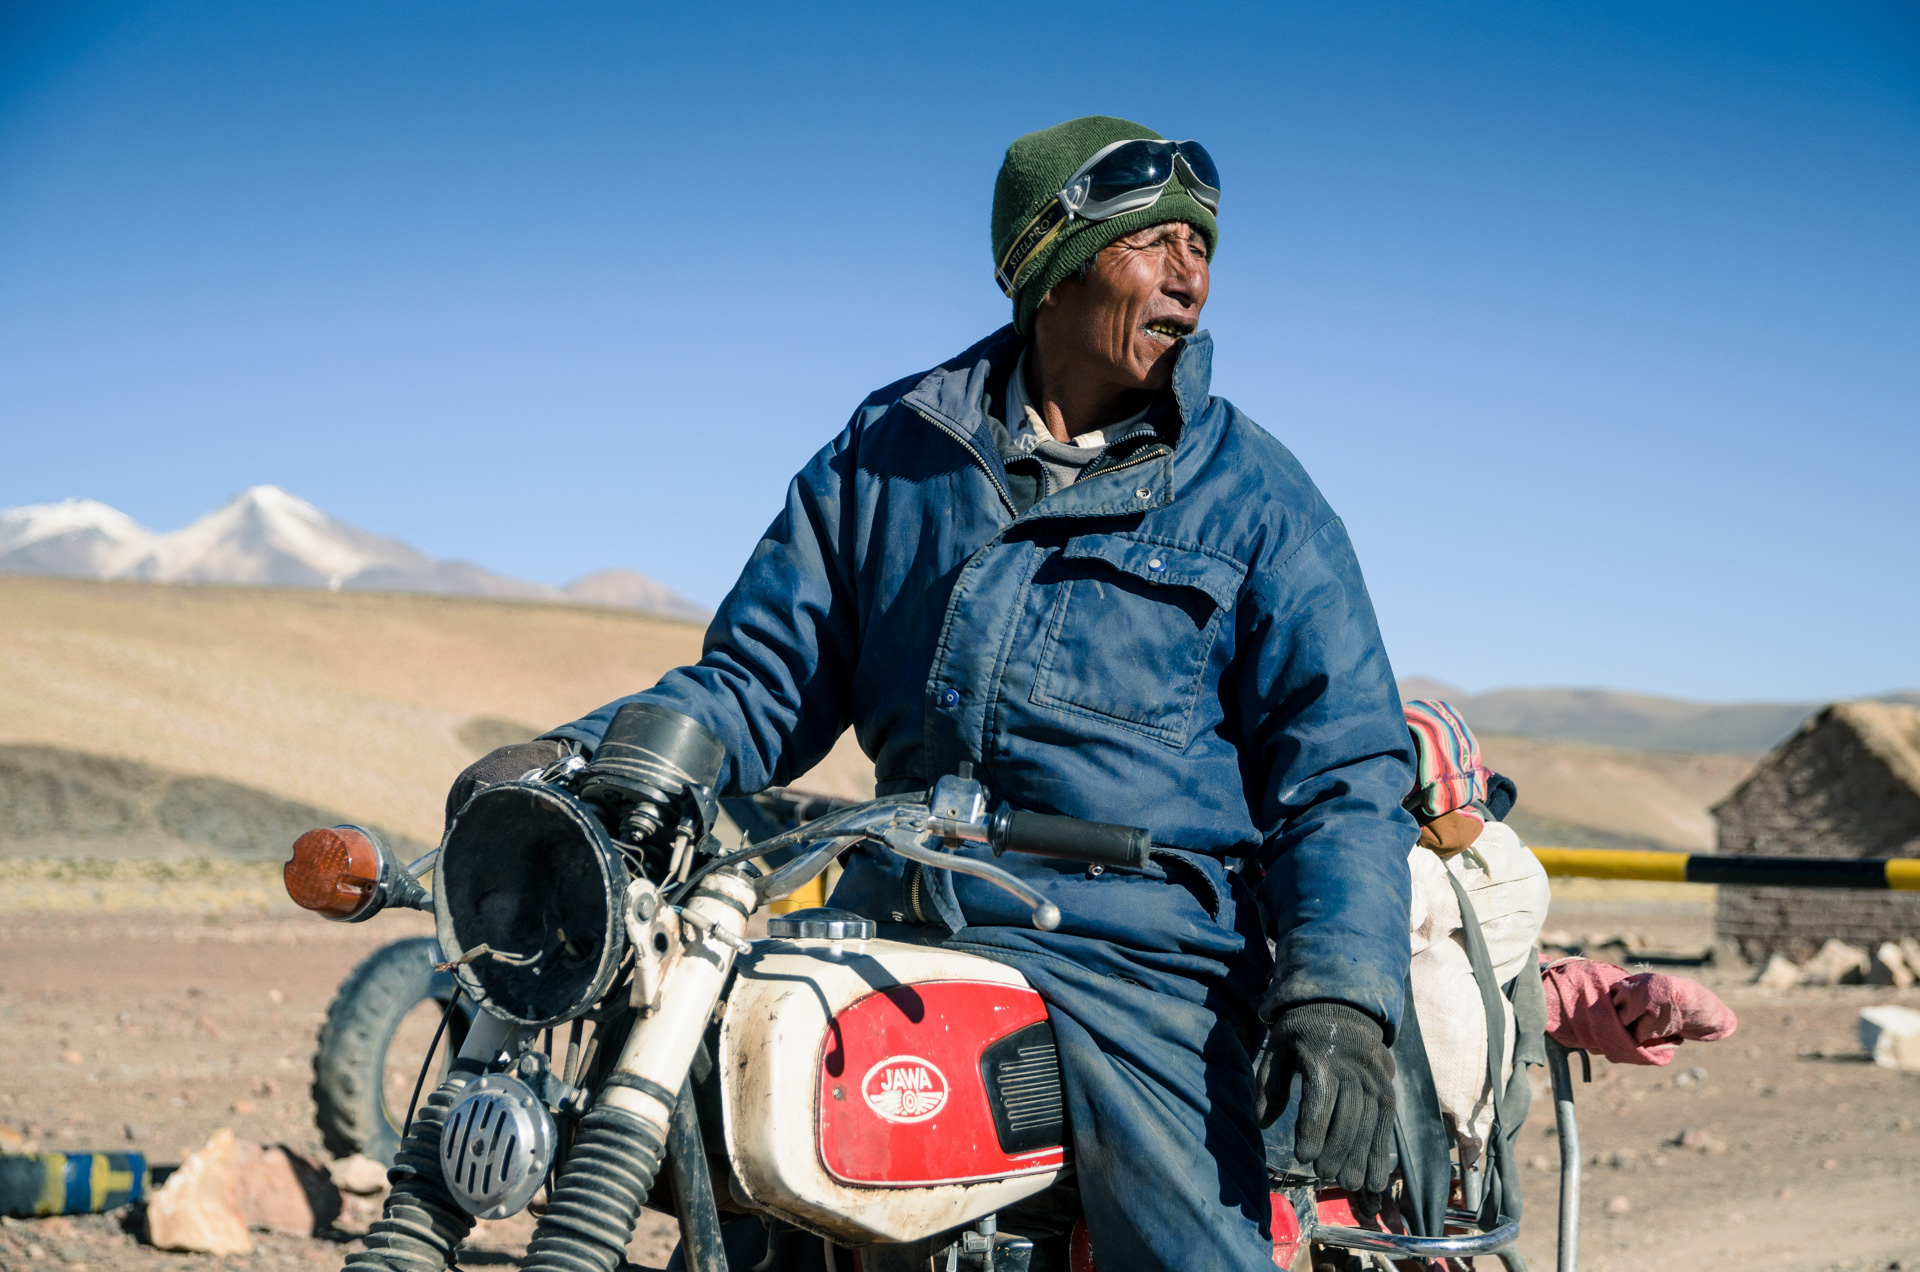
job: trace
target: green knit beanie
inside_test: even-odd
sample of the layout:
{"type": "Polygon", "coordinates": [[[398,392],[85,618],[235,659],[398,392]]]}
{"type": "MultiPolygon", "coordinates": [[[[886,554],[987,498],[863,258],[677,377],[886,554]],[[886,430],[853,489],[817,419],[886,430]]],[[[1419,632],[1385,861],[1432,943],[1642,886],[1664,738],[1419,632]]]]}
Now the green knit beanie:
{"type": "MultiPolygon", "coordinates": [[[[992,213],[993,260],[997,268],[1014,238],[1036,217],[1082,164],[1112,142],[1133,139],[1162,139],[1159,133],[1131,121],[1105,116],[1087,116],[1022,136],[1009,146],[997,178],[992,213]]],[[[1210,260],[1218,247],[1217,221],[1176,179],[1170,182],[1153,205],[1105,221],[1072,220],[1021,272],[1013,298],[1015,330],[1029,335],[1033,318],[1042,300],[1057,284],[1114,241],[1148,227],[1172,221],[1185,221],[1205,233],[1210,260]]]]}

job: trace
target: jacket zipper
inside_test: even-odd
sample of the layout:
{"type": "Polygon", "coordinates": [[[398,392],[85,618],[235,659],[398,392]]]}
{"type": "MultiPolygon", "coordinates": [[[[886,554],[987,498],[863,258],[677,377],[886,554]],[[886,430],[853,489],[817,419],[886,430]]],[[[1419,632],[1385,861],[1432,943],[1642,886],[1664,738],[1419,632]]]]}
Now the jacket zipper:
{"type": "Polygon", "coordinates": [[[945,433],[965,450],[978,468],[989,478],[1009,512],[1019,516],[1010,493],[1001,479],[970,440],[963,436],[954,428],[932,414],[916,406],[909,406],[913,411],[945,433]]]}
{"type": "MultiPolygon", "coordinates": [[[[946,434],[964,449],[977,467],[989,478],[1007,509],[1014,514],[1015,520],[1023,520],[1028,515],[1018,511],[1006,486],[971,441],[941,419],[916,405],[910,409],[946,434]]],[[[1163,453],[1164,441],[1157,446],[1144,446],[1134,455],[1108,468],[1096,470],[1085,475],[1092,477],[1125,471],[1163,453]]]]}

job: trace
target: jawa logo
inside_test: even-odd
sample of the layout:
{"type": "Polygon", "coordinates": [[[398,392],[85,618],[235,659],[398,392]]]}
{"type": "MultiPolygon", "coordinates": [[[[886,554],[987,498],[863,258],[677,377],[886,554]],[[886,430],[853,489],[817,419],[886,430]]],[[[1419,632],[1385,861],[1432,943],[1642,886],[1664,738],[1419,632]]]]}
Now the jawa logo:
{"type": "Polygon", "coordinates": [[[914,1123],[932,1118],[946,1103],[949,1092],[948,1082],[937,1066],[922,1057],[907,1055],[887,1057],[871,1068],[863,1081],[862,1090],[866,1102],[881,1118],[898,1123],[914,1123]]]}

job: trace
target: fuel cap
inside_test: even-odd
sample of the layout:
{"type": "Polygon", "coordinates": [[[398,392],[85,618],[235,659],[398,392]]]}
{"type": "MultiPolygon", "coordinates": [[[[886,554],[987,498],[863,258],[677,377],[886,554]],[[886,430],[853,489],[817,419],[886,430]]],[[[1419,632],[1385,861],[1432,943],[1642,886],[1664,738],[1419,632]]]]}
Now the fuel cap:
{"type": "Polygon", "coordinates": [[[866,940],[875,937],[876,927],[874,921],[849,911],[827,907],[818,907],[789,912],[771,917],[768,924],[769,935],[775,938],[845,940],[866,940]]]}

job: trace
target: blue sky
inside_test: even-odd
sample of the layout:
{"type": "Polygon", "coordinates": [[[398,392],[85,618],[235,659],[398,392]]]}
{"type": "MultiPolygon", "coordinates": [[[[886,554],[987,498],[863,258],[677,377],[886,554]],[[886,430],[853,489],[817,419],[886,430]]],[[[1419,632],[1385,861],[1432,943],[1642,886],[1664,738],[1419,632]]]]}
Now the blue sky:
{"type": "Polygon", "coordinates": [[[1422,4],[818,6],[408,3],[10,4],[0,11],[0,507],[85,494],[170,530],[254,483],[279,483],[346,521],[506,573],[557,583],[608,565],[636,568],[709,605],[721,598],[795,471],[869,389],[946,357],[1005,320],[986,241],[993,172],[1011,137],[1081,113],[1116,113],[1207,144],[1223,168],[1222,240],[1207,317],[1217,345],[1215,386],[1296,451],[1351,527],[1397,668],[1463,685],[1595,684],[1705,698],[1819,698],[1920,684],[1920,11],[1909,4],[1422,4]]]}

